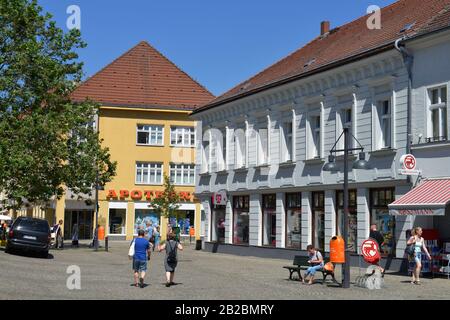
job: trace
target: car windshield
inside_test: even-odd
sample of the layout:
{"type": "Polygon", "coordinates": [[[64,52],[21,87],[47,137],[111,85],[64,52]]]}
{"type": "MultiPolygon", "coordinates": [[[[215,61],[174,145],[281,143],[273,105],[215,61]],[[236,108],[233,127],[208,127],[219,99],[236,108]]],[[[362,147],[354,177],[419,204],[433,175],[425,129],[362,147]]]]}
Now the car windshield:
{"type": "Polygon", "coordinates": [[[49,226],[47,221],[39,220],[31,220],[25,219],[20,221],[19,220],[18,228],[32,231],[43,232],[48,232],[49,230],[49,226]]]}

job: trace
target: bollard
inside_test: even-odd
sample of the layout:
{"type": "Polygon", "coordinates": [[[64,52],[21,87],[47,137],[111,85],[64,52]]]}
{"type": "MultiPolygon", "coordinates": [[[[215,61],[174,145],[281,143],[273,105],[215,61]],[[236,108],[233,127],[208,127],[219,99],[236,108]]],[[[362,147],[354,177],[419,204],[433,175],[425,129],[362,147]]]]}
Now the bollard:
{"type": "Polygon", "coordinates": [[[105,251],[108,251],[108,238],[110,237],[106,236],[105,239],[105,251]]]}

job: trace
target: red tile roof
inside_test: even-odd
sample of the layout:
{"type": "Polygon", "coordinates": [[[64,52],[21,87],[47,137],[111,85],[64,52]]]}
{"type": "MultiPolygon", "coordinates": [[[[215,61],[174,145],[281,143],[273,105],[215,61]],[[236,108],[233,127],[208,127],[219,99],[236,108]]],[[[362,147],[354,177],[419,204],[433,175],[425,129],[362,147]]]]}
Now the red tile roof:
{"type": "Polygon", "coordinates": [[[227,92],[194,111],[196,112],[222,104],[263,90],[269,87],[300,78],[309,74],[315,73],[363,54],[384,48],[392,48],[395,40],[405,35],[412,36],[427,33],[450,26],[450,0],[401,0],[381,9],[381,30],[370,30],[367,26],[368,15],[332,30],[324,36],[319,36],[309,43],[251,78],[241,83],[227,92]],[[404,32],[400,32],[407,24],[414,24],[410,30],[404,32]]]}
{"type": "Polygon", "coordinates": [[[82,101],[89,98],[103,105],[114,106],[153,108],[185,109],[191,110],[215,98],[209,91],[194,80],[146,42],[141,42],[81,84],[72,94],[72,100],[77,101],[82,101]]]}

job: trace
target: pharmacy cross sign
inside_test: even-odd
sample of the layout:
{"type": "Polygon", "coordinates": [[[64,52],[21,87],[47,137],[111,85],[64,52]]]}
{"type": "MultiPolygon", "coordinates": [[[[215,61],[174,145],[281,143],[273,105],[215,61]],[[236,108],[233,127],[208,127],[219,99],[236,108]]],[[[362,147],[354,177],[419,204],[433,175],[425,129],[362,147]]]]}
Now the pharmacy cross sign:
{"type": "Polygon", "coordinates": [[[377,242],[373,239],[369,238],[363,242],[361,246],[361,250],[363,257],[365,261],[371,264],[377,264],[380,259],[379,247],[377,242]]]}

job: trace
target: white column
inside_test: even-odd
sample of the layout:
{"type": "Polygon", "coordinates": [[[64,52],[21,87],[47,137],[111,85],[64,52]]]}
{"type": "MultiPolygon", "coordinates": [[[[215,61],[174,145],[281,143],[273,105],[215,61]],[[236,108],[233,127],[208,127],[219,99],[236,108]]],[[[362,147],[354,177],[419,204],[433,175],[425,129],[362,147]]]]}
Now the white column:
{"type": "Polygon", "coordinates": [[[285,245],[286,233],[285,235],[286,230],[285,226],[286,224],[285,204],[284,199],[285,201],[285,194],[283,193],[277,193],[276,196],[276,226],[277,230],[276,239],[276,247],[281,248],[285,248],[286,244],[285,245]]]}
{"type": "Polygon", "coordinates": [[[332,237],[336,235],[336,213],[335,194],[336,194],[335,190],[326,190],[325,193],[325,253],[330,251],[329,243],[332,237]]]}
{"type": "Polygon", "coordinates": [[[312,223],[311,202],[310,197],[311,193],[309,192],[302,192],[302,207],[301,222],[302,220],[301,246],[302,250],[306,250],[307,245],[312,243],[312,223]]]}
{"type": "Polygon", "coordinates": [[[232,244],[233,240],[233,218],[232,207],[232,203],[231,199],[228,199],[226,204],[225,213],[225,243],[232,244]]]}
{"type": "Polygon", "coordinates": [[[210,202],[208,198],[202,200],[202,204],[205,212],[206,217],[205,222],[205,241],[211,241],[211,224],[212,214],[211,209],[210,202]]]}
{"type": "MultiPolygon", "coordinates": [[[[404,254],[404,251],[406,247],[406,230],[409,230],[413,228],[414,224],[415,216],[395,216],[395,231],[396,253],[396,258],[403,258],[404,254]]],[[[395,189],[395,199],[398,199],[409,191],[410,191],[410,186],[397,186],[395,189]]]]}
{"type": "Polygon", "coordinates": [[[368,238],[369,234],[370,219],[369,198],[369,189],[365,188],[358,188],[357,191],[357,247],[358,253],[360,253],[360,249],[362,242],[368,238]]]}
{"type": "Polygon", "coordinates": [[[262,224],[262,216],[260,194],[250,194],[249,223],[249,245],[254,246],[262,246],[262,232],[261,228],[262,224]]]}

